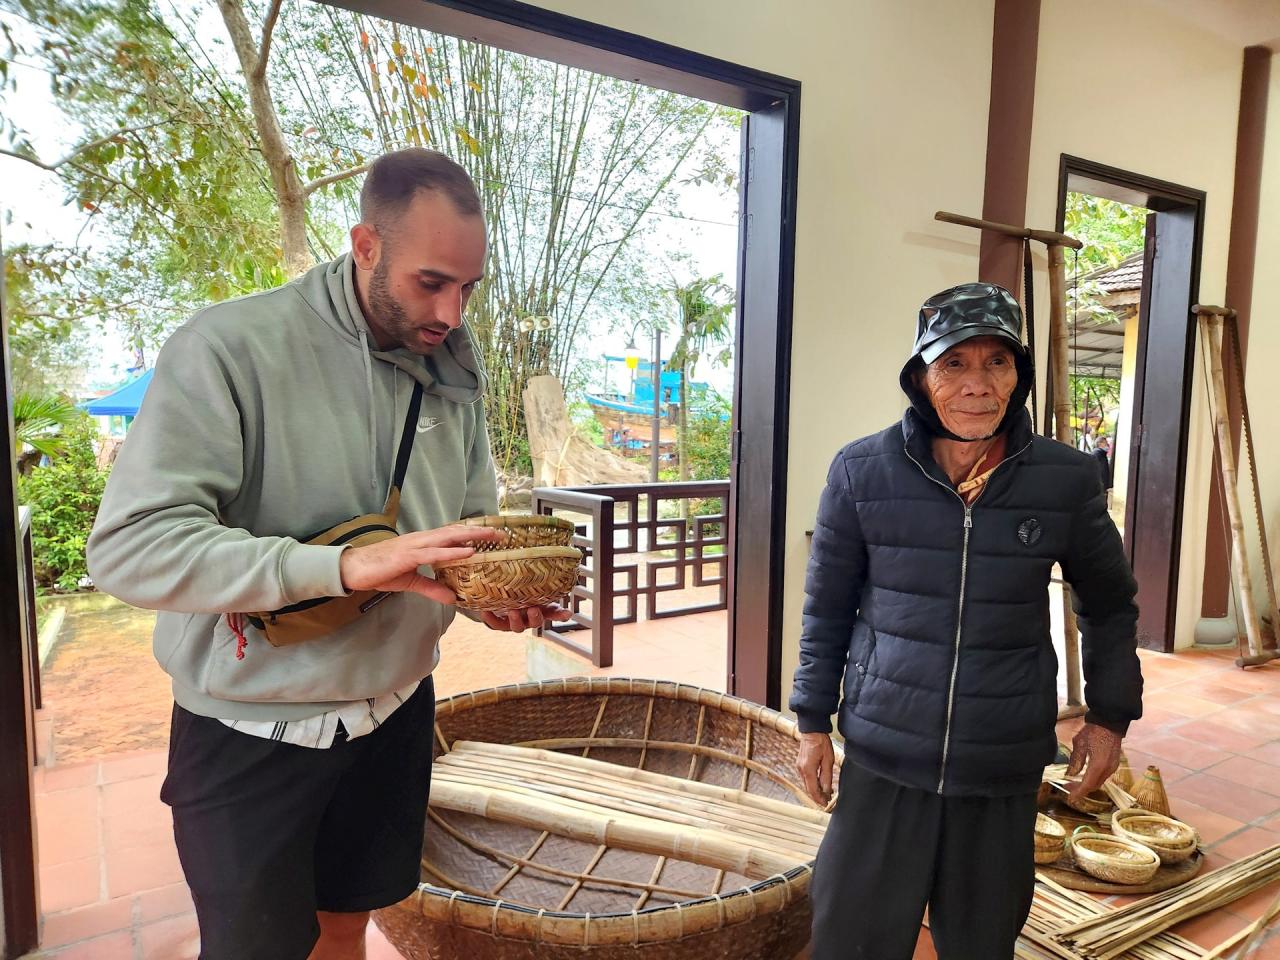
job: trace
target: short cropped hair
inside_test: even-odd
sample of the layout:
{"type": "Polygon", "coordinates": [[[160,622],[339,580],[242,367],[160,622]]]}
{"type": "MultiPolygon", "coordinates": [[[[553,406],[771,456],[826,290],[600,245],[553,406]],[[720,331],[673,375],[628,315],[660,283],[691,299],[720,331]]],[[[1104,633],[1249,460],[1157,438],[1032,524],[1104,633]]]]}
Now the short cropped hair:
{"type": "Polygon", "coordinates": [[[422,148],[408,148],[384,154],[374,161],[366,175],[360,199],[362,221],[381,229],[406,210],[419,191],[435,191],[447,198],[459,213],[466,215],[482,215],[482,205],[476,186],[464,168],[441,152],[422,148]]]}

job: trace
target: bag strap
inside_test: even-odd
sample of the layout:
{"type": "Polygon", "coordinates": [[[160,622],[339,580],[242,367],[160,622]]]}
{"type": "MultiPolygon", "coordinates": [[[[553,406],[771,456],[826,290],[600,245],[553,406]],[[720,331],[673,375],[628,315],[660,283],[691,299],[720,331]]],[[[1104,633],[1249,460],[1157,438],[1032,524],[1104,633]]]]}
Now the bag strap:
{"type": "Polygon", "coordinates": [[[423,398],[423,385],[416,381],[403,428],[392,481],[393,488],[398,489],[402,488],[414,442],[423,398]]]}

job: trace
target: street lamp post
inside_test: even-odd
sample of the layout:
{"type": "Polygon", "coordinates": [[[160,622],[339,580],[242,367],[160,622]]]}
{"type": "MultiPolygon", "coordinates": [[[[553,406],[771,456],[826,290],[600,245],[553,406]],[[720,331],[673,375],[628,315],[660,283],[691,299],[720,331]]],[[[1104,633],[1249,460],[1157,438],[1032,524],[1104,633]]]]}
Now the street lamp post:
{"type": "Polygon", "coordinates": [[[661,398],[661,331],[657,330],[655,334],[655,344],[652,376],[654,397],[653,402],[652,436],[651,443],[651,482],[657,483],[659,478],[661,398]]]}
{"type": "MultiPolygon", "coordinates": [[[[654,484],[659,480],[660,451],[661,399],[662,388],[661,381],[661,330],[655,330],[654,335],[653,365],[651,372],[651,379],[653,391],[653,406],[651,429],[650,478],[654,484]]],[[[626,365],[634,374],[639,362],[639,354],[633,334],[628,343],[625,354],[626,365]]],[[[634,379],[633,381],[633,399],[634,397],[634,379]]]]}

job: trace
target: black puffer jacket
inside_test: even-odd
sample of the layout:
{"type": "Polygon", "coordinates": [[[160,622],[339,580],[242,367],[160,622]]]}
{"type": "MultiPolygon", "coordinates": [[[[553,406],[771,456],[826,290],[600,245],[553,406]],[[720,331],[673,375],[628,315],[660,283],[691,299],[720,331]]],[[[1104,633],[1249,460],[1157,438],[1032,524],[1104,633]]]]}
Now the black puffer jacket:
{"type": "Polygon", "coordinates": [[[1136,586],[1115,527],[1108,515],[1096,465],[1090,457],[1052,440],[1033,435],[1026,412],[1011,419],[1006,458],[968,509],[932,456],[930,434],[913,408],[900,424],[847,446],[834,460],[821,498],[807,577],[800,658],[790,703],[803,731],[828,730],[836,706],[847,759],[894,782],[947,795],[1005,795],[1036,790],[1044,765],[1054,760],[1057,660],[1051,643],[1048,587],[1052,565],[1058,561],[1073,590],[1082,636],[1088,719],[1123,733],[1141,714],[1142,680],[1136,650],[1136,586]]]}

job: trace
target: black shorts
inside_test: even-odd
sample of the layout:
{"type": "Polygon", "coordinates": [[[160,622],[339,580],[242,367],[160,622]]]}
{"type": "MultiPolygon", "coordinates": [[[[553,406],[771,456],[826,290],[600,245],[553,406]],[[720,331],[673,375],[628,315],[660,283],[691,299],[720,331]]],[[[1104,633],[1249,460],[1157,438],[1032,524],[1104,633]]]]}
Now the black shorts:
{"type": "Polygon", "coordinates": [[[236,732],[218,720],[195,715],[176,705],[173,711],[168,773],[160,797],[172,807],[177,849],[196,908],[201,938],[200,960],[306,960],[319,935],[316,911],[361,912],[393,904],[413,893],[418,883],[430,775],[435,702],[431,677],[373,733],[323,749],[307,748],[236,732]]]}

